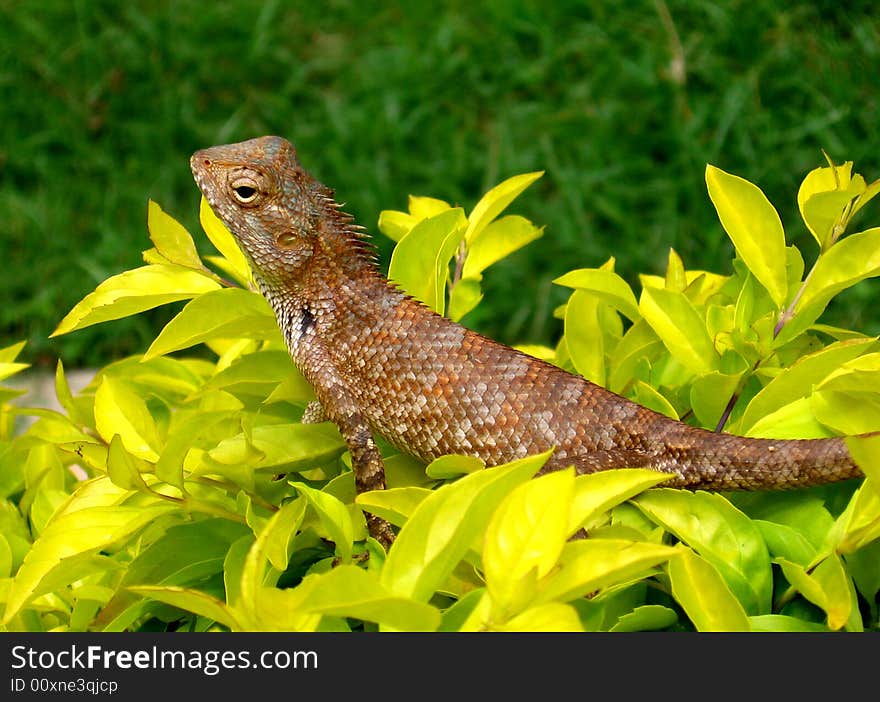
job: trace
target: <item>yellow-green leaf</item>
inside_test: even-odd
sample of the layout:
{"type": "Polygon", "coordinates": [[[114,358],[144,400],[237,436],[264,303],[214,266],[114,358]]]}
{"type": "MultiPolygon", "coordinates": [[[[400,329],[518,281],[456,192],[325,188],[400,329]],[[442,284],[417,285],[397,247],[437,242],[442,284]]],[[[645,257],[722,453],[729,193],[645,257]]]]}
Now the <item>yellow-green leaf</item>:
{"type": "Polygon", "coordinates": [[[94,407],[96,427],[102,438],[109,444],[118,433],[126,450],[135,456],[153,462],[158,459],[159,440],[155,421],[147,408],[145,401],[125,383],[105,374],[95,394],[95,403],[94,407]]]}
{"type": "Polygon", "coordinates": [[[837,166],[816,168],[807,175],[802,182],[797,195],[798,204],[803,220],[821,248],[825,250],[831,241],[835,226],[843,221],[843,210],[848,203],[859,196],[865,189],[864,179],[851,177],[852,161],[837,166]]]}
{"type": "Polygon", "coordinates": [[[401,530],[390,550],[382,571],[382,584],[396,594],[422,601],[427,601],[465,555],[478,535],[484,531],[493,511],[510,490],[532,477],[549,458],[550,451],[503,465],[473,473],[434,491],[421,502],[401,530]]]}
{"type": "Polygon", "coordinates": [[[57,587],[64,587],[73,580],[65,578],[66,573],[80,572],[78,566],[101,550],[109,550],[123,542],[136,532],[162,515],[177,509],[174,504],[162,504],[127,506],[118,505],[87,507],[68,512],[62,510],[50,521],[28,553],[9,590],[4,621],[8,622],[21,608],[34,598],[57,587]]]}
{"type": "Polygon", "coordinates": [[[398,242],[412,229],[419,220],[415,217],[407,213],[393,210],[383,210],[380,214],[378,222],[378,226],[381,232],[393,241],[398,242]]]}
{"type": "Polygon", "coordinates": [[[799,359],[789,368],[783,370],[755,396],[751,400],[745,410],[739,424],[738,431],[744,433],[753,427],[758,420],[787,405],[810,394],[813,388],[832,372],[847,362],[867,352],[877,344],[875,339],[860,338],[835,343],[799,359]]]}
{"type": "Polygon", "coordinates": [[[826,612],[828,627],[834,631],[846,625],[852,630],[861,630],[861,616],[852,617],[854,607],[857,614],[856,592],[840,558],[837,554],[832,554],[822,560],[809,574],[801,565],[779,558],[773,560],[780,565],[787,580],[807,599],[815,604],[826,612]]]}
{"type": "Polygon", "coordinates": [[[490,266],[543,235],[543,227],[536,227],[530,220],[518,215],[509,215],[498,219],[488,224],[478,236],[469,242],[467,256],[462,271],[463,278],[478,276],[490,266]]]}
{"type": "Polygon", "coordinates": [[[402,526],[413,513],[418,505],[434,492],[430,489],[416,486],[408,486],[367,492],[357,496],[356,500],[357,504],[367,511],[390,522],[395,525],[402,526]]]}
{"type": "Polygon", "coordinates": [[[474,207],[468,216],[468,225],[465,239],[469,246],[504,209],[523,191],[536,180],[542,176],[544,171],[516,175],[507,179],[487,192],[474,207]]]}
{"type": "Polygon", "coordinates": [[[222,255],[228,264],[227,269],[240,283],[247,286],[251,279],[250,270],[245,257],[235,239],[211,208],[207,200],[202,196],[200,203],[199,219],[205,233],[214,246],[222,255]]]}
{"type": "Polygon", "coordinates": [[[309,575],[293,590],[288,591],[288,606],[296,611],[332,616],[349,617],[369,621],[400,631],[435,631],[440,624],[440,613],[435,607],[390,592],[380,581],[374,572],[350,565],[340,565],[325,573],[309,575]]]}
{"type": "Polygon", "coordinates": [[[281,343],[281,337],[271,308],[264,298],[257,293],[239,288],[226,288],[202,295],[188,303],[163,329],[144,355],[146,360],[217,338],[235,338],[266,339],[281,343]]]}
{"type": "Polygon", "coordinates": [[[120,435],[116,434],[110,442],[107,459],[107,473],[112,482],[123,489],[147,491],[147,487],[140,473],[147,467],[146,463],[134,457],[125,450],[120,435]]]}
{"type": "Polygon", "coordinates": [[[467,223],[461,208],[453,208],[421,221],[399,241],[392,254],[389,270],[389,278],[411,295],[421,301],[440,314],[444,313],[445,305],[446,284],[449,276],[449,263],[455,253],[464,234],[467,223]]]}
{"type": "Polygon", "coordinates": [[[782,308],[788,293],[784,231],[778,213],[759,188],[746,180],[728,173],[708,164],[705,175],[709,194],[725,230],[733,242],[737,252],[757,279],[765,288],[778,308],[782,308]]]}
{"type": "Polygon", "coordinates": [[[630,581],[634,577],[646,574],[652,568],[675,556],[676,550],[664,545],[621,539],[590,538],[567,542],[558,560],[558,566],[541,584],[534,603],[557,601],[570,602],[597,590],[630,581]]]}
{"type": "Polygon", "coordinates": [[[664,289],[644,288],[639,302],[639,311],[673,356],[683,365],[694,373],[702,375],[718,369],[720,359],[707,332],[705,323],[697,310],[684,294],[664,289]]]}
{"type": "Polygon", "coordinates": [[[547,603],[527,609],[504,623],[490,627],[493,631],[516,632],[583,632],[584,628],[576,611],[572,606],[560,603],[547,603]]]}
{"type": "Polygon", "coordinates": [[[142,585],[126,588],[135,593],[202,616],[219,623],[233,631],[240,631],[245,629],[237,620],[232,610],[221,600],[198,590],[177,586],[168,586],[142,585]]]}
{"type": "Polygon", "coordinates": [[[673,596],[683,609],[698,631],[725,632],[750,631],[750,622],[742,606],[713,565],[689,549],[682,548],[677,555],[669,559],[668,570],[673,596]]]}
{"type": "Polygon", "coordinates": [[[629,319],[634,322],[640,318],[639,308],[634,294],[628,283],[614,271],[601,268],[579,269],[571,271],[553,281],[556,284],[577,289],[588,291],[623,314],[629,319]]]}
{"type": "Polygon", "coordinates": [[[565,308],[564,331],[566,344],[572,363],[579,374],[598,385],[604,386],[606,373],[604,347],[604,338],[599,318],[599,306],[602,302],[585,290],[576,290],[571,294],[565,308]]]}
{"type": "Polygon", "coordinates": [[[803,329],[817,319],[832,298],[843,290],[867,278],[880,275],[880,226],[848,236],[837,243],[821,255],[804,286],[802,294],[794,310],[794,318],[779,335],[784,339],[792,338],[793,331],[803,329]],[[792,331],[786,328],[792,326],[792,331]]]}
{"type": "Polygon", "coordinates": [[[343,563],[350,562],[354,537],[354,527],[349,513],[345,505],[338,499],[332,495],[309,487],[301,482],[291,482],[292,486],[302,495],[306,498],[317,514],[330,539],[335,543],[337,552],[343,563]]]}
{"type": "Polygon", "coordinates": [[[144,266],[115,275],[101,283],[65,316],[51,336],[57,336],[98,323],[128,316],[172,302],[191,298],[217,289],[221,286],[206,274],[176,265],[168,264],[144,266]]]}
{"type": "Polygon", "coordinates": [[[158,204],[150,199],[148,209],[148,217],[147,224],[150,236],[159,254],[168,262],[195,269],[202,269],[203,266],[192,238],[188,231],[176,220],[163,211],[158,204]]]}
{"type": "Polygon", "coordinates": [[[646,490],[673,477],[671,474],[663,474],[653,470],[641,469],[619,469],[598,472],[579,476],[575,479],[575,487],[568,527],[569,536],[604,512],[646,490]]]}
{"type": "Polygon", "coordinates": [[[488,524],[483,553],[483,566],[488,590],[495,606],[502,612],[510,608],[517,612],[534,594],[534,585],[536,580],[544,577],[554,566],[568,537],[568,523],[575,483],[573,468],[547,474],[521,485],[512,491],[496,510],[488,524]]]}

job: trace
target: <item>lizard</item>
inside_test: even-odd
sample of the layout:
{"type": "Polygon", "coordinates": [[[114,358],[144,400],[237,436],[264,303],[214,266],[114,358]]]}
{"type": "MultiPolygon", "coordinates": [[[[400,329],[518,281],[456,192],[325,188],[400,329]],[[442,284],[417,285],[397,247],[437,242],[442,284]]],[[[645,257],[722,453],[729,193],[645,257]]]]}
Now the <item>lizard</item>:
{"type": "MultiPolygon", "coordinates": [[[[375,248],[365,230],[343,211],[331,191],[302,168],[293,145],[282,137],[270,136],[199,150],[191,157],[191,169],[201,193],[241,247],[261,291],[273,309],[292,360],[313,387],[318,402],[307,407],[302,421],[333,421],[350,451],[357,493],[385,488],[383,461],[374,436],[380,436],[400,450],[426,462],[447,454],[473,455],[489,467],[554,449],[539,474],[573,465],[578,474],[616,468],[647,468],[672,475],[665,485],[696,489],[777,489],[812,485],[861,476],[842,437],[785,440],[743,437],[699,428],[657,413],[574,374],[481,335],[438,314],[388,280],[379,270],[375,248]]],[[[388,523],[367,513],[369,532],[386,545],[394,538],[388,523]]]]}

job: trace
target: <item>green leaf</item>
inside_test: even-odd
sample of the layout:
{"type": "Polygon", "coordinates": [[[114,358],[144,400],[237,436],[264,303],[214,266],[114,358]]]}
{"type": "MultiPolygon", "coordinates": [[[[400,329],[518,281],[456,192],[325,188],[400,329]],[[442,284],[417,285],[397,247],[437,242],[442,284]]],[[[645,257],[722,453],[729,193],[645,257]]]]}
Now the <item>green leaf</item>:
{"type": "Polygon", "coordinates": [[[232,610],[221,600],[200,591],[177,586],[162,586],[142,585],[140,586],[129,586],[129,590],[136,593],[194,613],[217,622],[233,631],[243,630],[242,625],[238,623],[232,610]]]}
{"type": "Polygon", "coordinates": [[[756,395],[751,400],[744,411],[737,430],[744,434],[760,419],[793,402],[809,395],[813,387],[821,382],[825,377],[845,363],[867,352],[876,345],[876,340],[863,338],[834,343],[816,352],[801,357],[790,368],[784,369],[756,395]]]}
{"type": "Polygon", "coordinates": [[[729,374],[713,371],[694,380],[690,390],[690,403],[695,415],[702,426],[715,428],[724,412],[728,403],[738,388],[742,374],[729,374]]]}
{"type": "Polygon", "coordinates": [[[391,488],[363,493],[357,496],[357,504],[367,511],[390,522],[397,526],[402,526],[410,517],[421,502],[434,492],[430,489],[416,486],[406,486],[408,487],[391,488]]]}
{"type": "Polygon", "coordinates": [[[220,288],[219,284],[206,274],[175,265],[150,265],[123,272],[102,282],[67,314],[50,336],[54,337],[102,322],[129,316],[172,302],[191,298],[220,288]]]}
{"type": "Polygon", "coordinates": [[[810,406],[815,419],[825,426],[840,434],[861,434],[876,430],[880,425],[880,394],[875,391],[861,391],[841,392],[826,390],[818,390],[810,397],[810,406]]]}
{"type": "Polygon", "coordinates": [[[629,319],[634,322],[640,319],[639,307],[634,294],[628,283],[620,276],[611,270],[599,268],[581,269],[574,270],[554,280],[555,284],[589,292],[624,315],[629,319]]]}
{"type": "Polygon", "coordinates": [[[683,365],[695,374],[702,375],[718,369],[720,359],[707,332],[705,323],[697,310],[683,293],[653,288],[643,288],[639,308],[641,314],[660,338],[672,355],[683,365]]]}
{"type": "Polygon", "coordinates": [[[453,208],[420,222],[399,241],[392,254],[388,276],[408,293],[440,314],[445,310],[446,285],[449,275],[449,263],[463,238],[467,221],[461,208],[453,208]]]}
{"type": "Polygon", "coordinates": [[[680,490],[659,488],[637,496],[633,501],[647,516],[696,550],[718,570],[747,612],[755,614],[765,613],[770,610],[772,591],[772,576],[768,552],[761,534],[751,520],[721,495],[699,491],[694,493],[680,490]]]}
{"type": "Polygon", "coordinates": [[[291,484],[301,495],[305,497],[316,512],[323,527],[331,540],[335,543],[337,553],[343,563],[347,563],[351,560],[352,546],[354,539],[354,527],[348,510],[342,502],[330,494],[311,488],[301,482],[291,482],[291,484]]]}
{"type": "Polygon", "coordinates": [[[669,560],[668,571],[673,596],[683,609],[698,631],[733,632],[750,631],[750,621],[738,599],[733,595],[725,581],[713,565],[689,549],[681,549],[678,555],[669,560]]]}
{"type": "Polygon", "coordinates": [[[62,361],[59,359],[56,366],[55,379],[54,385],[56,396],[60,405],[65,411],[72,421],[81,425],[86,423],[83,418],[75,401],[71,390],[66,378],[62,361]]]}
{"type": "Polygon", "coordinates": [[[23,363],[14,363],[16,358],[25,345],[25,340],[11,345],[0,350],[0,380],[4,380],[9,377],[29,367],[31,364],[23,363]]]}
{"type": "Polygon", "coordinates": [[[657,390],[652,386],[638,379],[633,385],[634,393],[634,400],[639,404],[667,417],[678,420],[679,416],[672,404],[657,390]]]}
{"type": "Polygon", "coordinates": [[[827,632],[828,628],[826,626],[803,620],[796,617],[776,614],[768,614],[766,615],[758,615],[749,617],[752,631],[763,632],[827,632]]]}
{"type": "Polygon", "coordinates": [[[232,234],[228,230],[220,219],[215,215],[208,202],[203,196],[200,202],[199,219],[205,233],[216,249],[220,252],[227,263],[226,269],[242,284],[247,286],[251,279],[250,270],[245,257],[232,234]]]}
{"type": "Polygon", "coordinates": [[[532,477],[550,456],[550,451],[468,475],[455,482],[439,488],[421,502],[401,530],[390,550],[382,574],[382,583],[395,594],[426,602],[446,579],[471,546],[477,536],[483,532],[494,510],[505,496],[515,487],[532,477]]]}
{"type": "Polygon", "coordinates": [[[229,422],[238,415],[236,411],[210,411],[203,409],[195,411],[180,410],[175,413],[169,428],[165,443],[155,467],[154,471],[157,478],[182,490],[184,489],[184,464],[191,449],[209,448],[203,445],[213,443],[207,438],[221,422],[229,422]]]}
{"type": "Polygon", "coordinates": [[[880,568],[877,568],[877,564],[880,560],[880,540],[877,540],[853,552],[848,554],[844,558],[847,571],[853,579],[858,591],[864,598],[868,604],[871,612],[871,618],[875,621],[877,620],[878,610],[877,594],[880,589],[880,568]]]}
{"type": "Polygon", "coordinates": [[[847,554],[865,546],[880,537],[880,496],[872,480],[868,479],[857,489],[843,513],[838,518],[829,533],[828,540],[829,546],[834,548],[838,553],[847,554]]]}
{"type": "Polygon", "coordinates": [[[880,194],[880,178],[867,186],[863,192],[857,198],[854,203],[850,214],[850,218],[856,214],[864,205],[879,194],[880,194]]]}
{"type": "Polygon", "coordinates": [[[147,470],[147,464],[131,455],[124,447],[120,435],[116,433],[110,441],[107,460],[107,475],[113,483],[126,490],[132,490],[149,491],[140,472],[147,470]]]}
{"type": "Polygon", "coordinates": [[[267,349],[243,355],[218,372],[201,386],[200,395],[213,390],[222,389],[237,396],[251,395],[260,398],[266,404],[281,401],[300,403],[311,401],[314,397],[314,392],[300,372],[293,364],[288,353],[282,350],[267,349]]]}
{"type": "MultiPolygon", "coordinates": [[[[90,625],[92,629],[104,631],[123,631],[130,628],[149,608],[148,604],[125,588],[129,585],[139,585],[147,583],[155,585],[191,586],[222,572],[226,555],[233,544],[247,531],[249,542],[253,540],[249,529],[243,525],[219,517],[188,522],[170,527],[164,534],[140,551],[127,567],[117,590],[90,625]]],[[[228,591],[227,596],[230,602],[235,600],[228,591]]]]}
{"type": "Polygon", "coordinates": [[[419,219],[407,213],[393,210],[382,210],[379,215],[378,226],[381,232],[393,241],[398,242],[418,223],[419,219]]]}
{"type": "Polygon", "coordinates": [[[660,605],[643,605],[636,608],[631,612],[620,617],[610,631],[617,632],[654,631],[665,629],[675,624],[678,620],[678,615],[673,609],[660,605]]]}
{"type": "Polygon", "coordinates": [[[566,343],[572,363],[579,374],[600,386],[605,386],[605,359],[603,337],[598,311],[601,302],[586,291],[575,290],[571,295],[565,308],[564,330],[566,343]]]}
{"type": "Polygon", "coordinates": [[[95,395],[95,404],[94,408],[96,427],[101,437],[109,444],[115,435],[119,435],[126,450],[139,458],[154,462],[158,459],[159,440],[155,421],[150,413],[144,400],[126,384],[108,375],[104,375],[95,395]]]}
{"type": "Polygon", "coordinates": [[[450,203],[433,197],[409,195],[408,200],[408,207],[409,213],[419,221],[434,216],[451,208],[450,203]]]}
{"type": "Polygon", "coordinates": [[[641,469],[615,469],[578,476],[575,480],[575,488],[566,535],[570,536],[605,512],[644,491],[673,477],[671,474],[663,474],[653,470],[641,469]]]}
{"type": "Polygon", "coordinates": [[[785,235],[778,213],[760,189],[752,183],[707,164],[705,177],[710,197],[726,232],[733,242],[737,252],[755,277],[769,293],[777,308],[783,308],[788,292],[788,284],[785,265],[785,235]]]}
{"type": "Polygon", "coordinates": [[[149,200],[147,224],[151,239],[159,254],[170,263],[200,270],[204,269],[191,235],[179,222],[164,212],[158,204],[149,200]]]}
{"type": "Polygon", "coordinates": [[[514,632],[582,632],[584,629],[576,610],[569,605],[558,603],[546,603],[525,610],[503,624],[492,626],[491,629],[495,631],[514,632]]]}
{"type": "Polygon", "coordinates": [[[333,616],[349,617],[373,622],[401,631],[434,631],[439,627],[441,619],[440,613],[435,607],[394,594],[381,584],[378,577],[372,572],[350,565],[340,565],[323,574],[306,576],[298,587],[289,592],[288,606],[298,611],[333,616]]]}
{"type": "Polygon", "coordinates": [[[818,606],[826,612],[828,627],[833,630],[841,629],[845,624],[851,630],[861,630],[861,620],[858,613],[855,590],[840,558],[837,554],[831,554],[821,562],[809,573],[801,566],[781,558],[773,559],[780,565],[787,580],[807,599],[818,606]]]}
{"type": "Polygon", "coordinates": [[[227,288],[202,295],[188,303],[163,329],[144,355],[144,361],[201,343],[210,339],[229,338],[267,339],[281,343],[281,336],[271,308],[263,296],[257,293],[237,288],[227,288]]]}
{"type": "Polygon", "coordinates": [[[477,237],[469,241],[467,254],[462,271],[463,278],[479,277],[490,266],[542,236],[544,231],[543,227],[536,227],[530,220],[518,215],[507,215],[488,224],[477,237]]]}
{"type": "Polygon", "coordinates": [[[665,275],[665,289],[677,292],[683,292],[687,286],[687,277],[683,262],[681,258],[674,249],[670,248],[667,260],[667,267],[665,275]]]}
{"type": "Polygon", "coordinates": [[[788,526],[763,520],[752,520],[758,528],[768,548],[770,554],[774,557],[781,557],[805,567],[809,565],[818,555],[818,551],[802,533],[788,526]]]}
{"type": "Polygon", "coordinates": [[[21,341],[0,349],[0,363],[9,363],[14,362],[21,350],[26,346],[26,341],[21,341]]]}
{"type": "Polygon", "coordinates": [[[449,300],[448,313],[448,317],[454,321],[458,321],[479,304],[483,297],[479,279],[475,278],[460,278],[452,288],[449,300]]]}
{"type": "Polygon", "coordinates": [[[559,557],[568,536],[568,526],[575,481],[573,468],[550,473],[518,486],[504,500],[495,511],[487,527],[483,555],[483,567],[488,591],[496,608],[509,614],[520,610],[533,597],[536,582],[550,572],[559,557]]]}
{"type": "Polygon", "coordinates": [[[873,228],[847,237],[837,242],[820,256],[804,285],[802,294],[794,308],[794,318],[785,325],[777,338],[777,345],[784,343],[794,337],[814,322],[822,313],[832,298],[842,291],[865,279],[880,275],[880,228],[873,228]]]}
{"type": "Polygon", "coordinates": [[[254,426],[248,434],[241,433],[222,441],[207,454],[210,461],[223,465],[248,464],[253,470],[280,472],[294,472],[323,465],[335,459],[345,451],[345,445],[335,425],[329,422],[318,424],[270,424],[254,426]]]}
{"type": "Polygon", "coordinates": [[[589,538],[566,542],[558,561],[557,568],[540,584],[534,603],[557,601],[567,602],[575,600],[591,592],[629,581],[635,577],[647,575],[649,570],[675,556],[676,549],[658,544],[620,539],[589,538]]]}
{"type": "Polygon", "coordinates": [[[289,502],[284,505],[274,514],[265,527],[265,549],[266,557],[273,567],[279,571],[284,571],[287,567],[290,559],[292,542],[304,518],[307,506],[307,500],[297,499],[289,502]]]}
{"type": "Polygon", "coordinates": [[[485,468],[485,463],[480,459],[472,456],[449,454],[438,458],[434,460],[424,469],[427,476],[434,479],[442,479],[455,478],[461,475],[469,474],[485,468]]]}
{"type": "Polygon", "coordinates": [[[868,479],[868,484],[880,496],[880,434],[870,436],[851,436],[844,439],[850,455],[868,479]]]}
{"type": "Polygon", "coordinates": [[[507,179],[487,192],[474,207],[468,216],[468,224],[465,239],[469,247],[484,232],[490,223],[523,191],[536,180],[542,176],[544,172],[540,171],[517,175],[507,179]]]}
{"type": "Polygon", "coordinates": [[[800,186],[797,197],[798,204],[803,220],[823,252],[833,240],[835,225],[843,224],[843,211],[848,203],[859,196],[865,189],[864,179],[851,179],[852,161],[839,166],[816,168],[807,175],[800,186]]]}
{"type": "Polygon", "coordinates": [[[125,541],[132,535],[164,514],[177,509],[175,505],[167,504],[128,506],[119,505],[86,507],[58,515],[50,521],[28,553],[9,590],[4,622],[8,622],[19,610],[36,597],[80,578],[81,566],[100,550],[109,550],[125,541]]]}

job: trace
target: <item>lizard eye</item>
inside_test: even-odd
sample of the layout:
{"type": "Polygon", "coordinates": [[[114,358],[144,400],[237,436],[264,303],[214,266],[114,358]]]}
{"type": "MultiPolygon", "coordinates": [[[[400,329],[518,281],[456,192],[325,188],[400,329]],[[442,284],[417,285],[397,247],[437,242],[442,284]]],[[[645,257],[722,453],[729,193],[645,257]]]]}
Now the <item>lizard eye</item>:
{"type": "Polygon", "coordinates": [[[250,178],[239,178],[231,183],[231,188],[234,198],[241,204],[253,204],[260,194],[256,181],[250,178]]]}

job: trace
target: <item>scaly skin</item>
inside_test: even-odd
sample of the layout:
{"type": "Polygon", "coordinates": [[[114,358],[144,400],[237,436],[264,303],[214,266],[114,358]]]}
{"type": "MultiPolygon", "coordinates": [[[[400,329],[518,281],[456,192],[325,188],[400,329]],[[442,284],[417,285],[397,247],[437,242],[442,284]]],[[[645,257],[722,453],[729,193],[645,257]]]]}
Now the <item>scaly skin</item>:
{"type": "MultiPolygon", "coordinates": [[[[314,387],[320,406],[309,407],[306,420],[329,419],[336,423],[350,448],[358,492],[384,488],[384,468],[373,438],[374,432],[405,452],[426,461],[451,453],[475,456],[492,466],[556,447],[543,471],[574,465],[579,474],[620,467],[644,467],[676,475],[667,485],[712,489],[754,489],[805,486],[860,476],[842,439],[788,440],[752,439],[698,429],[660,415],[573,374],[495,342],[442,317],[400,291],[380,274],[365,235],[334,202],[333,193],[301,169],[292,145],[280,137],[265,137],[196,152],[190,162],[195,179],[211,206],[238,241],[266,298],[271,303],[295,364],[314,387]]],[[[370,518],[371,531],[387,543],[392,532],[381,520],[370,518]]]]}

